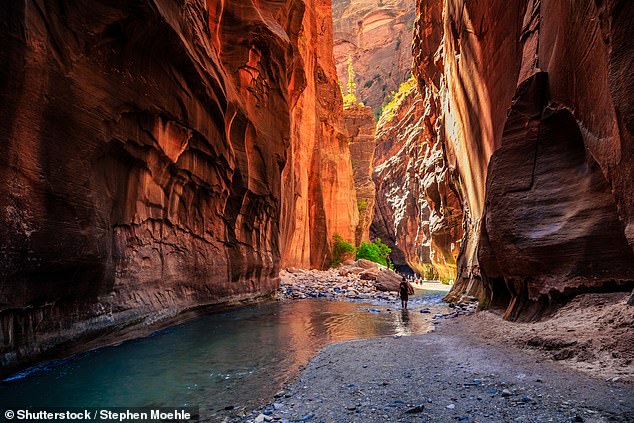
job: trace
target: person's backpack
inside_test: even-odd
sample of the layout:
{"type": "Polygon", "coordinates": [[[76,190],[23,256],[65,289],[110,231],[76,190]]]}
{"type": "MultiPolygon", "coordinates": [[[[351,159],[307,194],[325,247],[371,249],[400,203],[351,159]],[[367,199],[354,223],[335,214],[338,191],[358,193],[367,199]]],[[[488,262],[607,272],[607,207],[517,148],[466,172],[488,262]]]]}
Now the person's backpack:
{"type": "Polygon", "coordinates": [[[409,295],[413,295],[414,294],[414,290],[413,286],[409,283],[407,283],[407,287],[408,293],[409,295]]]}

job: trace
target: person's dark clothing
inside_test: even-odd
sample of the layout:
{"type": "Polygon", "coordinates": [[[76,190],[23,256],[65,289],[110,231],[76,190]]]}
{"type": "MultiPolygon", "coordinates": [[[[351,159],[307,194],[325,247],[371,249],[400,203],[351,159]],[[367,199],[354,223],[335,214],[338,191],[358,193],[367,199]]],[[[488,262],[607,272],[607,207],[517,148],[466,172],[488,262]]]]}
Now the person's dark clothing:
{"type": "Polygon", "coordinates": [[[400,282],[399,291],[401,300],[407,301],[408,300],[409,292],[409,284],[405,281],[400,282]]]}

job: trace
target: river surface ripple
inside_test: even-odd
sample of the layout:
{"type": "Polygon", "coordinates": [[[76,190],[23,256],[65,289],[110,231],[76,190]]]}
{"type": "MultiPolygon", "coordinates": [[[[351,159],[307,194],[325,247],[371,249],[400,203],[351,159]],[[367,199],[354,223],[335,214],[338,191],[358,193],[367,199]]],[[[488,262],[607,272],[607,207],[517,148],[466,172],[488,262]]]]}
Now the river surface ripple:
{"type": "Polygon", "coordinates": [[[45,362],[10,377],[0,383],[0,405],[7,407],[158,407],[199,406],[202,417],[220,416],[227,406],[250,408],[270,400],[276,392],[293,379],[315,354],[326,345],[347,340],[387,336],[420,334],[429,331],[434,314],[447,312],[447,307],[439,301],[445,293],[424,293],[410,299],[410,310],[404,313],[396,302],[353,302],[310,299],[295,301],[266,303],[202,316],[173,327],[155,332],[149,336],[80,354],[68,359],[45,362]]]}

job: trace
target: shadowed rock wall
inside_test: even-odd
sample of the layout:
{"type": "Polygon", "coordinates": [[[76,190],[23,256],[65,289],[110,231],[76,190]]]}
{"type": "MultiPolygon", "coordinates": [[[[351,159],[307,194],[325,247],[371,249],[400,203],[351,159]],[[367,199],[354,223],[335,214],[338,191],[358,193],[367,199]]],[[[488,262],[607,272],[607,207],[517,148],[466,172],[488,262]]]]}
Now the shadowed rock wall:
{"type": "Polygon", "coordinates": [[[376,151],[374,161],[373,178],[377,186],[377,197],[374,220],[371,229],[374,237],[379,237],[393,249],[391,257],[397,269],[408,267],[427,278],[433,279],[454,280],[456,273],[456,261],[462,236],[462,214],[459,199],[452,186],[452,175],[447,166],[442,144],[437,135],[438,116],[431,90],[427,90],[424,97],[415,86],[404,96],[393,113],[382,116],[378,123],[376,151]]]}
{"type": "Polygon", "coordinates": [[[625,35],[634,29],[634,5],[626,1],[583,1],[529,0],[517,2],[495,1],[480,3],[450,1],[419,2],[414,44],[415,73],[421,84],[434,90],[436,101],[440,106],[443,123],[439,130],[450,166],[460,175],[455,184],[462,200],[466,232],[458,264],[458,282],[449,297],[455,299],[466,293],[478,295],[484,303],[504,307],[507,318],[530,318],[562,298],[581,290],[594,290],[634,284],[632,221],[634,194],[632,130],[631,126],[634,80],[626,70],[632,67],[634,52],[625,35]]]}
{"type": "Polygon", "coordinates": [[[375,138],[376,132],[376,126],[372,110],[368,107],[357,104],[344,108],[344,117],[349,137],[352,166],[353,167],[356,197],[356,204],[359,214],[359,222],[355,231],[355,246],[363,242],[369,242],[369,230],[373,219],[376,191],[372,177],[374,153],[376,144],[375,138]]]}
{"type": "MultiPolygon", "coordinates": [[[[0,210],[0,356],[3,367],[28,360],[61,343],[133,323],[152,323],[199,305],[229,302],[274,292],[286,239],[279,236],[309,227],[312,232],[348,231],[352,237],[356,223],[352,172],[341,118],[330,124],[319,109],[342,109],[332,58],[316,65],[313,44],[300,44],[300,35],[312,33],[321,24],[330,29],[330,6],[323,2],[281,1],[178,1],[166,0],[33,2],[7,1],[0,12],[0,210]],[[281,176],[287,162],[295,163],[295,146],[303,146],[297,127],[314,126],[311,137],[327,137],[328,147],[306,143],[306,149],[322,148],[318,165],[326,182],[311,185],[312,208],[316,217],[311,223],[296,218],[293,231],[279,221],[293,188],[281,176]],[[305,92],[317,81],[332,92],[323,105],[311,107],[321,90],[305,92]]],[[[330,248],[327,236],[320,244],[313,242],[307,264],[326,261],[330,248]]],[[[321,31],[322,51],[329,48],[321,31]]]]}

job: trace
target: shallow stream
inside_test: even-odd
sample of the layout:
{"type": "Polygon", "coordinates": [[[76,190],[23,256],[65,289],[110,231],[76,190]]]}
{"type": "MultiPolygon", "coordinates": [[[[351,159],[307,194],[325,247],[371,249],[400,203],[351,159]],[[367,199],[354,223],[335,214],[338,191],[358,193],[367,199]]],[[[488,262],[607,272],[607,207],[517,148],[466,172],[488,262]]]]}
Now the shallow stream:
{"type": "Polygon", "coordinates": [[[8,407],[89,407],[200,406],[201,416],[223,415],[226,407],[253,407],[270,400],[321,348],[331,343],[356,339],[386,336],[419,334],[429,331],[434,314],[446,312],[447,308],[440,300],[445,293],[425,293],[410,299],[410,311],[402,312],[396,303],[345,302],[312,299],[287,302],[272,302],[232,310],[227,312],[202,316],[174,327],[156,332],[149,336],[81,354],[68,359],[46,362],[5,379],[0,384],[0,405],[8,407]]]}

